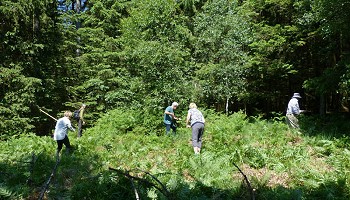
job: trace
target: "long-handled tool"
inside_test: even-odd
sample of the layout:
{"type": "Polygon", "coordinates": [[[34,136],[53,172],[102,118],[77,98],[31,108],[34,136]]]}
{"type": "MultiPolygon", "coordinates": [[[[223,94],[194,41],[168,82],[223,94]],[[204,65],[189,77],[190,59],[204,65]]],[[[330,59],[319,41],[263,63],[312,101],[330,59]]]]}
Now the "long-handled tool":
{"type": "Polygon", "coordinates": [[[46,112],[39,108],[39,110],[48,116],[56,121],[58,120],[46,112]]]}

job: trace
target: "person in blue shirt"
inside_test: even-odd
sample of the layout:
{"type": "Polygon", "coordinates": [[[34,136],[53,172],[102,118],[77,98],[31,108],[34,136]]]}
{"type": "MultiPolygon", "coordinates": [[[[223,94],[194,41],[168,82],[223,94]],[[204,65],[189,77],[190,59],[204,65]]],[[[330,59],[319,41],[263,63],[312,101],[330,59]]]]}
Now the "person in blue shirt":
{"type": "Polygon", "coordinates": [[[286,113],[286,119],[287,123],[291,129],[292,128],[299,129],[299,125],[297,117],[301,112],[301,109],[300,111],[298,100],[302,98],[299,93],[294,93],[288,104],[287,110],[286,113]]]}
{"type": "Polygon", "coordinates": [[[175,110],[176,110],[179,104],[177,102],[173,102],[171,106],[169,106],[165,109],[164,116],[164,124],[166,127],[166,135],[168,135],[170,131],[171,128],[173,132],[173,134],[176,134],[176,129],[175,120],[179,119],[175,116],[174,111],[175,110]]]}
{"type": "Polygon", "coordinates": [[[64,117],[61,118],[57,120],[54,133],[54,140],[56,140],[57,144],[57,148],[56,155],[58,156],[63,146],[63,143],[66,147],[68,152],[70,151],[71,147],[68,136],[68,129],[72,131],[75,131],[71,124],[70,119],[72,116],[72,112],[68,111],[67,110],[64,114],[64,117]]]}

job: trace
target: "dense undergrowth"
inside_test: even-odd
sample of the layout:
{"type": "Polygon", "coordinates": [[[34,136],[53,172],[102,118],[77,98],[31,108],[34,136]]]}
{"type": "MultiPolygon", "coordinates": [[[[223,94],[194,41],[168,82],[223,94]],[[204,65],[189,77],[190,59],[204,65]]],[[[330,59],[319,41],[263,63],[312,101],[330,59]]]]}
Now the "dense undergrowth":
{"type": "MultiPolygon", "coordinates": [[[[77,138],[75,133],[70,132],[69,137],[76,150],[72,154],[62,153],[58,169],[45,194],[45,199],[136,199],[134,187],[141,199],[251,199],[250,191],[242,175],[233,164],[237,165],[247,177],[254,191],[255,199],[350,199],[350,144],[349,131],[350,125],[344,117],[331,117],[323,118],[308,116],[301,119],[301,132],[289,130],[282,118],[269,121],[254,117],[248,117],[240,112],[228,116],[205,110],[206,126],[202,155],[195,156],[191,148],[190,129],[184,128],[184,122],[179,122],[177,135],[165,136],[162,124],[162,119],[157,116],[147,116],[131,110],[119,110],[109,112],[97,122],[95,126],[85,131],[82,138],[77,138]]],[[[40,137],[33,135],[26,135],[19,138],[1,142],[0,151],[0,199],[37,199],[56,162],[55,153],[56,144],[51,137],[40,137]]]]}

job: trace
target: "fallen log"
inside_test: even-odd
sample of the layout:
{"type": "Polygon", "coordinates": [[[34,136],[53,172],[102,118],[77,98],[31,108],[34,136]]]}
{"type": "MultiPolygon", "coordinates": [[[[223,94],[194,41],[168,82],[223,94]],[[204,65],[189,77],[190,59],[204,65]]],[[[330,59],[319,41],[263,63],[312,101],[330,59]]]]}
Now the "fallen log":
{"type": "Polygon", "coordinates": [[[40,194],[38,200],[42,200],[44,196],[47,189],[48,188],[51,181],[55,175],[58,167],[59,166],[60,158],[58,153],[57,156],[57,157],[55,165],[48,180],[46,182],[42,189],[40,194]]]}

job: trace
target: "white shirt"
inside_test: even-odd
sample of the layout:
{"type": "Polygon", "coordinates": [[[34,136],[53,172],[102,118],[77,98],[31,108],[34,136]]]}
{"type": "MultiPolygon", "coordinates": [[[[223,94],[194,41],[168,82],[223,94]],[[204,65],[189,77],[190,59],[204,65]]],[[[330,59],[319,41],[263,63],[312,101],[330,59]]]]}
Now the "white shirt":
{"type": "Polygon", "coordinates": [[[68,128],[73,131],[75,131],[75,130],[72,126],[70,121],[68,117],[63,117],[59,119],[58,119],[57,123],[56,123],[54,135],[54,140],[63,140],[67,134],[68,132],[68,128]]]}
{"type": "Polygon", "coordinates": [[[298,99],[297,98],[293,98],[289,101],[287,111],[286,115],[287,114],[296,114],[296,115],[300,114],[300,110],[298,102],[298,99]]]}

